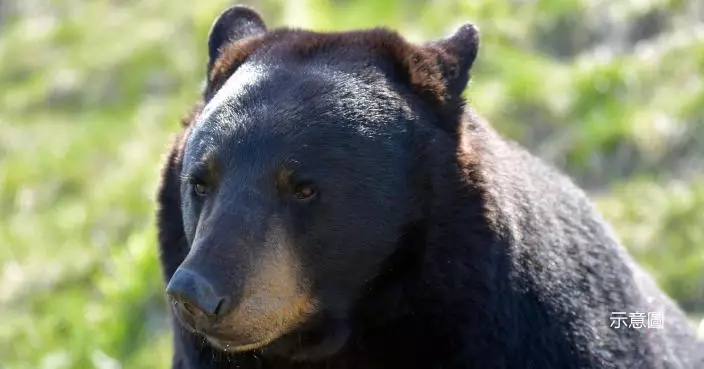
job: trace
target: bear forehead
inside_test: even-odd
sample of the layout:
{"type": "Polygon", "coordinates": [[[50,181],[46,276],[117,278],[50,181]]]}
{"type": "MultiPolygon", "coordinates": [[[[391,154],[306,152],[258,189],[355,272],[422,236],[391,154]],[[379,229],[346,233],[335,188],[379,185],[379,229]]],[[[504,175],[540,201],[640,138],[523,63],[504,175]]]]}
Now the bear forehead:
{"type": "MultiPolygon", "coordinates": [[[[209,75],[209,81],[206,101],[214,99],[217,104],[207,104],[216,109],[226,99],[230,103],[236,102],[235,96],[243,97],[243,88],[255,91],[260,84],[258,91],[268,95],[282,90],[297,95],[278,100],[279,104],[286,102],[300,105],[333,108],[342,107],[347,116],[364,105],[371,112],[383,112],[389,108],[402,108],[404,116],[410,112],[405,99],[399,97],[397,91],[391,85],[398,87],[407,83],[402,75],[398,73],[399,65],[408,61],[409,57],[419,57],[412,46],[408,44],[395,32],[381,28],[344,32],[328,32],[324,33],[298,29],[280,28],[266,33],[241,39],[224,46],[209,75]]],[[[377,117],[369,115],[356,120],[362,124],[377,117]]],[[[265,97],[250,93],[250,97],[261,98],[265,97]]]]}
{"type": "Polygon", "coordinates": [[[405,133],[415,116],[408,102],[385,75],[371,65],[361,69],[354,69],[343,63],[324,62],[314,57],[294,63],[273,63],[269,58],[253,58],[240,65],[205,106],[191,128],[187,146],[192,155],[200,156],[210,148],[225,145],[256,146],[265,142],[277,141],[281,145],[292,147],[325,142],[347,142],[356,137],[373,140],[383,145],[391,144],[389,137],[405,133]]]}

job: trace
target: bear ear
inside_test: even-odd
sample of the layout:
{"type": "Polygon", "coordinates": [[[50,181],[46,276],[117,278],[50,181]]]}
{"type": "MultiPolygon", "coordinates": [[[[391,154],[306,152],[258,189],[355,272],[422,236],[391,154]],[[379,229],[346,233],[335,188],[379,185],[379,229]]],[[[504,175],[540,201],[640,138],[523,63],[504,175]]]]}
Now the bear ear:
{"type": "Polygon", "coordinates": [[[461,96],[469,81],[470,77],[470,72],[478,53],[480,41],[479,30],[477,26],[471,23],[467,23],[459,27],[450,37],[425,44],[428,47],[438,51],[438,63],[444,78],[446,86],[450,95],[457,97],[461,96]]]}
{"type": "Polygon", "coordinates": [[[221,12],[214,21],[210,29],[208,37],[208,48],[209,58],[207,74],[209,77],[215,62],[219,56],[224,46],[244,38],[258,35],[266,32],[267,28],[260,15],[254,10],[246,6],[240,5],[235,5],[221,12]]]}

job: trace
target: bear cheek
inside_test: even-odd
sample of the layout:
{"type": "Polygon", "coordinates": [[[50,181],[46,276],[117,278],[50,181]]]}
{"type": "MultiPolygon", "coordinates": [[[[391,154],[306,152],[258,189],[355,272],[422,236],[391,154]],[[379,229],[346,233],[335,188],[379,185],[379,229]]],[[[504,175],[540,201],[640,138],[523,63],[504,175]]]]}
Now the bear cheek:
{"type": "MultiPolygon", "coordinates": [[[[314,243],[319,245],[306,250],[310,276],[315,282],[316,290],[326,297],[326,304],[334,305],[350,303],[347,299],[352,298],[365,283],[374,276],[379,265],[384,259],[384,253],[377,252],[387,247],[364,235],[365,231],[355,235],[331,235],[327,238],[314,243]]],[[[333,309],[344,308],[344,306],[337,306],[333,309]]]]}
{"type": "Polygon", "coordinates": [[[197,225],[197,217],[191,210],[187,208],[188,209],[182,210],[183,225],[185,237],[189,246],[191,246],[194,240],[195,232],[197,225]]]}
{"type": "Polygon", "coordinates": [[[193,203],[193,200],[188,192],[191,188],[186,188],[181,190],[181,215],[184,233],[186,239],[189,246],[191,246],[194,240],[199,218],[199,214],[193,203]]]}

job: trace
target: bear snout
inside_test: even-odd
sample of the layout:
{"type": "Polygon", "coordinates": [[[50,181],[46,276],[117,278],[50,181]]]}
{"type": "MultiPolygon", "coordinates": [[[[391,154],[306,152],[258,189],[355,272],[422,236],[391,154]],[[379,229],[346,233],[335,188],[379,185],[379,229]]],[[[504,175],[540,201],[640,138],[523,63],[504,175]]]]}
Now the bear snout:
{"type": "Polygon", "coordinates": [[[231,309],[231,300],[228,296],[218,293],[209,280],[200,274],[191,270],[184,268],[179,268],[174,274],[169,283],[166,290],[167,295],[174,305],[175,313],[185,327],[192,331],[203,332],[208,330],[215,320],[224,315],[231,309]]]}

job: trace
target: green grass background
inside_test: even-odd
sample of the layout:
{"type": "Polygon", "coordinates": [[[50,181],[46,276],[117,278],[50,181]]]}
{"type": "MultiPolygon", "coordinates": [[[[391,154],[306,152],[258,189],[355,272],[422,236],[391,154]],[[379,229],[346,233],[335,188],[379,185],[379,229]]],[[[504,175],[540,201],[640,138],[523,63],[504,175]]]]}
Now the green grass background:
{"type": "MultiPolygon", "coordinates": [[[[171,352],[155,239],[154,198],[161,161],[180,118],[198,96],[206,61],[206,35],[213,18],[230,2],[222,0],[185,1],[169,0],[37,0],[0,2],[0,368],[167,368],[171,352]]],[[[591,195],[638,259],[696,320],[704,309],[704,5],[700,0],[533,0],[447,0],[425,1],[264,0],[251,2],[271,25],[292,25],[330,31],[381,25],[393,27],[415,42],[449,35],[461,22],[474,21],[482,31],[482,47],[466,97],[502,132],[569,173],[591,195]]]]}

